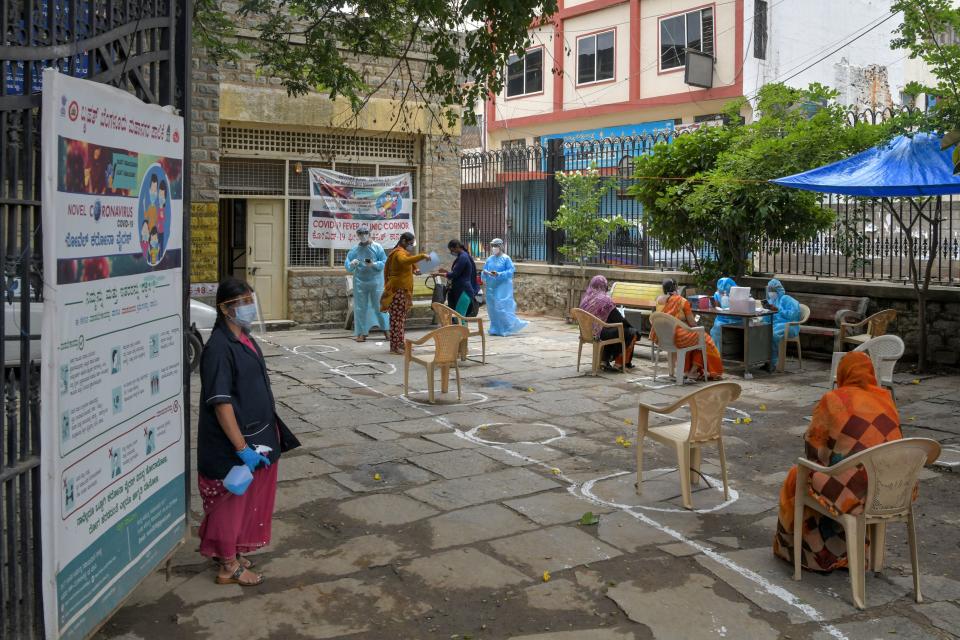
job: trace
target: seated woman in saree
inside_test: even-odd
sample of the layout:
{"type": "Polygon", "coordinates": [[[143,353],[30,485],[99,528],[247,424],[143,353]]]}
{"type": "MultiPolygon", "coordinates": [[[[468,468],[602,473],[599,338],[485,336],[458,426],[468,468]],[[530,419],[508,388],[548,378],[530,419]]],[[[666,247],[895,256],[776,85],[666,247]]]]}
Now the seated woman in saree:
{"type": "MultiPolygon", "coordinates": [[[[671,279],[665,279],[662,284],[664,295],[658,297],[656,310],[673,316],[690,327],[696,326],[696,320],[692,312],[690,302],[679,294],[676,283],[671,279]]],[[[720,380],[723,374],[723,365],[719,351],[710,337],[705,335],[707,354],[706,377],[711,380],[720,380]]],[[[685,353],[684,373],[687,377],[701,380],[705,378],[702,353],[699,349],[685,353]]],[[[682,327],[675,328],[674,342],[677,346],[683,348],[694,346],[699,341],[698,334],[682,327]]],[[[652,329],[650,334],[651,340],[656,341],[655,333],[652,329]]]]}
{"type": "MultiPolygon", "coordinates": [[[[871,360],[865,352],[849,352],[840,362],[837,375],[838,388],[824,394],[815,409],[809,426],[804,436],[806,458],[823,466],[831,466],[849,456],[874,446],[902,438],[898,411],[889,391],[878,386],[871,360]]],[[[839,522],[823,516],[809,508],[805,508],[802,523],[794,523],[795,496],[798,468],[794,464],[785,480],[780,495],[778,524],[773,544],[774,554],[792,564],[794,526],[803,526],[801,565],[806,569],[824,572],[847,566],[847,550],[844,530],[839,522]]],[[[859,467],[832,478],[814,471],[810,478],[811,495],[832,512],[838,514],[854,513],[862,509],[866,495],[867,478],[865,469],[859,467]]]]}
{"type": "MultiPolygon", "coordinates": [[[[633,368],[633,358],[634,350],[639,334],[615,307],[614,303],[608,292],[608,282],[604,276],[593,276],[580,302],[580,308],[607,323],[616,324],[622,324],[624,328],[624,338],[627,351],[626,368],[633,368]]],[[[611,344],[603,347],[602,357],[604,369],[610,371],[619,371],[623,360],[622,350],[619,345],[611,344]]],[[[602,340],[613,338],[617,336],[617,330],[612,327],[604,328],[597,325],[594,329],[595,337],[602,340]]]]}

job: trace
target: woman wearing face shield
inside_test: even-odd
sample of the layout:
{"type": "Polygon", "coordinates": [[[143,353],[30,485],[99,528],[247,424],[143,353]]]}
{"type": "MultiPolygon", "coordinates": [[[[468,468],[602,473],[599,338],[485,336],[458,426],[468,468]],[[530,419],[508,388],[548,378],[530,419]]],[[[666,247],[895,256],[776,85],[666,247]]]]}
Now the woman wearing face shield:
{"type": "Polygon", "coordinates": [[[358,244],[348,252],[345,263],[346,270],[353,275],[354,287],[354,329],[355,341],[364,342],[370,330],[375,326],[388,335],[388,323],[387,314],[380,312],[380,300],[384,287],[384,278],[383,273],[387,258],[385,251],[378,243],[371,241],[369,227],[362,226],[357,229],[358,244]]]}
{"type": "Polygon", "coordinates": [[[217,321],[201,356],[201,389],[197,449],[198,484],[205,516],[199,530],[200,554],[218,561],[220,568],[216,584],[260,585],[263,577],[249,570],[254,564],[242,555],[269,544],[271,535],[271,523],[276,493],[278,461],[281,451],[300,445],[275,413],[275,405],[263,354],[249,332],[258,315],[253,292],[248,284],[235,278],[227,278],[219,284],[216,301],[217,321]],[[222,482],[232,468],[246,464],[254,478],[241,496],[231,493],[222,482]]]}
{"type": "MultiPolygon", "coordinates": [[[[771,317],[771,321],[773,325],[773,339],[771,361],[771,369],[778,365],[780,345],[784,338],[785,328],[786,323],[799,321],[801,314],[799,303],[796,299],[786,294],[784,287],[778,279],[771,279],[767,285],[767,304],[777,312],[771,317]]],[[[790,327],[789,337],[794,338],[799,334],[799,326],[795,325],[790,327]]]]}
{"type": "Polygon", "coordinates": [[[426,254],[410,254],[416,243],[413,233],[403,232],[396,246],[388,254],[384,270],[385,280],[384,290],[380,300],[380,311],[389,311],[390,325],[390,351],[395,354],[403,354],[406,316],[412,305],[415,272],[419,274],[415,264],[429,258],[426,254]]]}
{"type": "Polygon", "coordinates": [[[516,303],[514,298],[513,283],[515,268],[511,258],[503,252],[503,240],[498,238],[491,241],[491,255],[483,265],[481,277],[485,286],[487,308],[490,319],[489,334],[497,336],[508,336],[518,332],[527,326],[528,322],[520,319],[516,315],[516,303]]]}
{"type": "MultiPolygon", "coordinates": [[[[722,327],[725,325],[735,325],[740,326],[741,322],[740,318],[724,315],[717,315],[711,328],[710,335],[719,352],[722,353],[722,327]]],[[[717,289],[713,297],[715,306],[722,309],[729,309],[729,297],[731,289],[737,285],[733,279],[728,277],[723,277],[718,280],[717,285],[717,289]]]]}

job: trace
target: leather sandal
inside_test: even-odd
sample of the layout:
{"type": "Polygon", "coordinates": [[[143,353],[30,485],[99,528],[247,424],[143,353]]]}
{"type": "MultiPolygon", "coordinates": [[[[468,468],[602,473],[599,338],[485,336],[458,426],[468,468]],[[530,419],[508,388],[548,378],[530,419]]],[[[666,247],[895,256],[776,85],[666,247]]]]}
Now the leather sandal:
{"type": "Polygon", "coordinates": [[[258,586],[264,582],[264,577],[261,575],[253,574],[257,576],[257,582],[245,582],[240,579],[244,572],[248,570],[240,564],[230,577],[224,578],[218,575],[215,580],[215,583],[219,585],[227,585],[236,584],[242,587],[247,587],[258,586]]]}

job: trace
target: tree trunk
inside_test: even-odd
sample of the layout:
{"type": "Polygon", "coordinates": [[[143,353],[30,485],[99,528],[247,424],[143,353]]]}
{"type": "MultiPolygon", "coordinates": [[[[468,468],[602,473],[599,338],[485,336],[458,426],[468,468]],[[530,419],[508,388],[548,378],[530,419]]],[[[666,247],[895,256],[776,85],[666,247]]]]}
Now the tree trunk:
{"type": "Polygon", "coordinates": [[[918,360],[917,373],[925,373],[927,366],[927,347],[928,341],[927,318],[927,295],[925,290],[917,293],[919,335],[918,360]]]}

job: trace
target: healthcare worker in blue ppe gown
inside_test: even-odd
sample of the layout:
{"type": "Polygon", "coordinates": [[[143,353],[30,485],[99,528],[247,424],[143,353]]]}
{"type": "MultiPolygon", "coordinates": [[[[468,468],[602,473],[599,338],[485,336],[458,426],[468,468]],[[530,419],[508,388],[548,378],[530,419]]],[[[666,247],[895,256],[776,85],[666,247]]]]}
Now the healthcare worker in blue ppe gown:
{"type": "Polygon", "coordinates": [[[508,336],[518,332],[528,325],[528,322],[520,319],[516,316],[516,305],[513,289],[513,280],[515,268],[511,258],[503,252],[503,240],[495,239],[490,242],[491,254],[484,264],[481,277],[485,287],[486,304],[490,320],[489,334],[496,336],[508,336]]]}
{"type": "MultiPolygon", "coordinates": [[[[773,329],[773,338],[771,362],[771,367],[775,368],[778,363],[780,345],[784,338],[785,323],[799,321],[801,315],[800,304],[796,299],[786,294],[784,287],[778,279],[771,279],[767,285],[767,303],[778,310],[771,318],[773,329]]],[[[799,334],[799,326],[791,326],[789,337],[794,338],[799,334]]]]}
{"type": "Polygon", "coordinates": [[[389,327],[388,315],[380,311],[380,300],[384,287],[384,277],[383,272],[387,257],[383,247],[370,239],[370,231],[368,227],[362,226],[357,229],[358,244],[348,252],[345,263],[346,270],[352,274],[354,279],[354,333],[356,342],[364,342],[372,327],[376,327],[387,334],[389,327]]]}
{"type": "MultiPolygon", "coordinates": [[[[736,316],[717,315],[710,333],[712,340],[722,355],[723,350],[722,345],[722,327],[725,325],[733,325],[742,326],[742,320],[736,316]]],[[[728,277],[723,277],[718,280],[717,285],[717,289],[714,295],[715,306],[722,309],[728,309],[730,305],[729,298],[732,287],[737,286],[734,280],[728,277]]]]}

